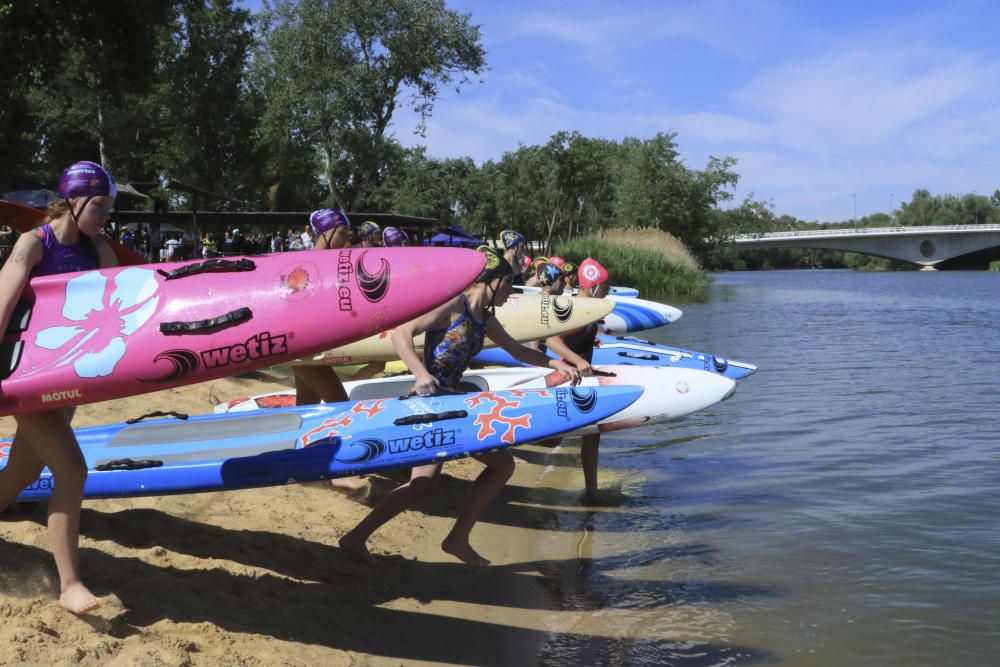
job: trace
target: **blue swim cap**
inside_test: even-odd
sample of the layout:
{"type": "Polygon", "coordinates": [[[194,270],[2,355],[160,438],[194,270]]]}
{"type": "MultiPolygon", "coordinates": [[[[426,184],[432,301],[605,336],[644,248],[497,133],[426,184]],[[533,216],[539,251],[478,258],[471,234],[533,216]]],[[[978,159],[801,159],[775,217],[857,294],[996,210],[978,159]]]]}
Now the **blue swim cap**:
{"type": "Polygon", "coordinates": [[[500,237],[502,243],[507,250],[511,249],[526,242],[522,234],[512,230],[505,230],[501,232],[500,237]]]}
{"type": "Polygon", "coordinates": [[[376,234],[380,231],[380,226],[373,221],[368,220],[362,223],[358,229],[358,237],[362,239],[366,239],[376,234]]]}
{"type": "Polygon", "coordinates": [[[538,267],[537,272],[538,284],[541,286],[551,286],[558,280],[563,277],[563,272],[561,268],[549,262],[544,262],[538,267]]]}

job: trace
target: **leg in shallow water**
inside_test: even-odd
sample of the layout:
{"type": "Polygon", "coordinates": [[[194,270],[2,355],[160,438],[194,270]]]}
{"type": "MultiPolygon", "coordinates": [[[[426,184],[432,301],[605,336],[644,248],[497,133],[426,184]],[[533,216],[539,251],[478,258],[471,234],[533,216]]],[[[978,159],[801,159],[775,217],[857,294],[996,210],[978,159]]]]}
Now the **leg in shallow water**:
{"type": "Polygon", "coordinates": [[[471,547],[469,539],[472,528],[513,474],[515,463],[512,455],[508,450],[479,455],[475,457],[487,466],[475,481],[463,508],[452,529],[442,544],[442,549],[469,565],[482,566],[488,565],[490,561],[482,557],[471,547]]]}
{"type": "Polygon", "coordinates": [[[412,468],[410,481],[399,486],[384,497],[379,503],[357,526],[340,538],[339,543],[341,547],[367,562],[374,562],[366,544],[371,535],[380,527],[427,495],[433,487],[440,473],[443,464],[438,463],[412,468]]]}
{"type": "Polygon", "coordinates": [[[84,485],[87,475],[87,467],[70,425],[68,414],[62,410],[17,415],[18,435],[23,444],[28,444],[53,474],[53,490],[48,510],[48,528],[52,549],[60,579],[60,605],[74,613],[85,613],[97,607],[98,601],[82,582],[78,563],[79,543],[79,524],[84,485]]]}
{"type": "Polygon", "coordinates": [[[581,455],[581,460],[584,476],[586,494],[594,494],[598,491],[597,472],[599,456],[600,434],[591,434],[582,436],[581,455]]]}

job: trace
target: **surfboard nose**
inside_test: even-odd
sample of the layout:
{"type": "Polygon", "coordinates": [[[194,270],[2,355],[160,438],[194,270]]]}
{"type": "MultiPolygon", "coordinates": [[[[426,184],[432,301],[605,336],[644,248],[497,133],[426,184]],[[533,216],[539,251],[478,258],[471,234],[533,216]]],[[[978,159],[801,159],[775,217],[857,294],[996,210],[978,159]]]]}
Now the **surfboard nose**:
{"type": "Polygon", "coordinates": [[[429,247],[396,247],[394,248],[374,248],[366,251],[375,255],[384,256],[400,263],[404,272],[419,273],[424,271],[447,272],[456,276],[468,276],[470,283],[481,273],[486,263],[486,254],[474,250],[459,248],[429,247]]]}
{"type": "Polygon", "coordinates": [[[616,385],[617,386],[581,387],[572,389],[574,402],[582,412],[588,403],[578,396],[579,394],[592,392],[595,399],[591,408],[588,412],[588,416],[594,416],[592,423],[606,419],[626,409],[642,397],[644,390],[643,386],[633,385],[616,385]]]}

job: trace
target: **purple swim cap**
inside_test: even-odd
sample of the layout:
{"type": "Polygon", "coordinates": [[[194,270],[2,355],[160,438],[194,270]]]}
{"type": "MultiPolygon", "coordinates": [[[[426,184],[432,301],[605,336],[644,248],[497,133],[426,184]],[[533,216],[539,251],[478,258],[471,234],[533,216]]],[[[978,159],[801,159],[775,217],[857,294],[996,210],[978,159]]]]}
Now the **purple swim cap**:
{"type": "Polygon", "coordinates": [[[382,235],[383,244],[387,247],[391,247],[402,246],[403,242],[408,241],[408,235],[402,230],[396,227],[386,227],[382,235]]]}
{"type": "Polygon", "coordinates": [[[349,225],[349,221],[346,215],[340,211],[335,209],[321,209],[313,212],[310,216],[309,221],[313,231],[318,235],[342,225],[349,225]]]}
{"type": "Polygon", "coordinates": [[[106,196],[114,199],[117,194],[116,184],[109,171],[98,164],[88,161],[83,161],[72,164],[62,172],[59,182],[58,193],[61,198],[106,196]]]}

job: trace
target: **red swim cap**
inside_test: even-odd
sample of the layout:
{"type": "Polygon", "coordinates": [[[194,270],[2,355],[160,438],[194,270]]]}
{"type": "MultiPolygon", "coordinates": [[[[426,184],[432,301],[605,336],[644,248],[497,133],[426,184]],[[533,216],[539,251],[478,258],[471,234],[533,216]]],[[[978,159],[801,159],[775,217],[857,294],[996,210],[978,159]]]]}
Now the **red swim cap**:
{"type": "Polygon", "coordinates": [[[578,282],[581,288],[591,288],[606,282],[610,279],[610,274],[600,263],[591,258],[587,258],[580,263],[578,271],[578,282]]]}

